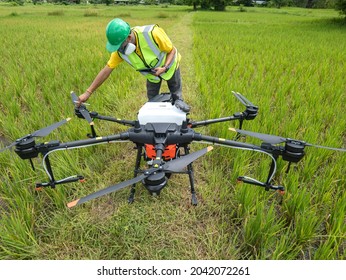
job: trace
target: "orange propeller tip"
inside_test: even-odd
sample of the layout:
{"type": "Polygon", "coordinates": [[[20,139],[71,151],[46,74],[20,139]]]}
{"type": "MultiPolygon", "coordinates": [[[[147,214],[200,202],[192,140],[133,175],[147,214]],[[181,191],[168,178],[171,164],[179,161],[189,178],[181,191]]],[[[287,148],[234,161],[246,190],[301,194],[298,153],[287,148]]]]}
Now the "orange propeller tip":
{"type": "Polygon", "coordinates": [[[67,204],[68,209],[69,208],[73,208],[72,207],[76,206],[79,201],[79,199],[76,200],[71,202],[67,204]]]}
{"type": "Polygon", "coordinates": [[[88,123],[92,126],[94,125],[94,122],[92,122],[88,123]]]}
{"type": "Polygon", "coordinates": [[[212,146],[208,146],[207,149],[208,152],[214,149],[213,148],[212,146]]]}

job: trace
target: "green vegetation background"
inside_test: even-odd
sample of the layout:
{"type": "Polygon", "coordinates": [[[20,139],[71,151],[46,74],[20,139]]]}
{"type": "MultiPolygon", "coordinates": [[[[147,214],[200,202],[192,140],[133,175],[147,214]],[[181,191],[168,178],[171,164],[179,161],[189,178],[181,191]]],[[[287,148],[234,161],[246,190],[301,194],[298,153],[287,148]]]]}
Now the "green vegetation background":
{"type": "MultiPolygon", "coordinates": [[[[74,118],[42,141],[57,139],[64,141],[84,139],[89,131],[86,123],[74,116],[69,91],[83,92],[110,57],[105,48],[104,26],[114,17],[121,17],[133,25],[158,23],[165,29],[183,56],[182,68],[185,100],[192,105],[191,118],[197,120],[231,115],[244,109],[231,94],[232,90],[239,91],[261,108],[258,117],[245,125],[245,129],[305,140],[311,143],[345,148],[346,142],[345,98],[346,30],[333,10],[246,8],[244,13],[234,6],[222,13],[208,12],[192,12],[190,7],[148,7],[26,5],[22,7],[0,6],[0,63],[0,138],[3,146],[19,137],[67,117],[74,118]]],[[[80,173],[88,179],[85,183],[62,185],[53,190],[34,191],[35,182],[47,180],[39,160],[35,160],[36,172],[32,171],[28,162],[20,160],[13,152],[7,151],[0,154],[0,259],[345,259],[346,162],[345,154],[312,148],[306,148],[306,157],[286,174],[286,163],[280,160],[275,181],[285,186],[287,191],[284,196],[252,186],[235,184],[237,176],[246,175],[265,181],[270,161],[267,157],[255,153],[218,147],[195,163],[195,177],[199,203],[197,207],[191,207],[188,178],[177,175],[173,176],[159,198],[152,197],[139,185],[134,205],[127,205],[129,188],[70,210],[66,206],[67,202],[131,177],[135,156],[133,144],[121,143],[57,153],[51,158],[57,179],[80,173]]],[[[125,65],[121,65],[110,78],[90,99],[91,110],[120,118],[135,119],[137,111],[145,101],[145,80],[125,65]]],[[[235,136],[227,129],[237,123],[224,123],[197,130],[211,135],[231,139],[235,136]]],[[[119,125],[96,121],[96,130],[103,136],[127,129],[119,125]]],[[[259,140],[247,138],[247,142],[259,144],[259,140]]],[[[193,145],[193,150],[202,145],[193,145]]]]}

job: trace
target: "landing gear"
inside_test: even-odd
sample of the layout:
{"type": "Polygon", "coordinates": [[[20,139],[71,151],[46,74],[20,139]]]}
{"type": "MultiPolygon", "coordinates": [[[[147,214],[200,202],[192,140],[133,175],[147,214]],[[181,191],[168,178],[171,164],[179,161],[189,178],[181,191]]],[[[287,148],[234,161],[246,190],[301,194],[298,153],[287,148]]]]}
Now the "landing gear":
{"type": "MultiPolygon", "coordinates": [[[[192,164],[189,164],[187,167],[187,172],[189,176],[190,185],[191,191],[191,203],[193,206],[197,206],[198,203],[196,194],[194,186],[194,174],[192,164]]],[[[185,155],[189,154],[189,149],[186,145],[184,148],[185,155]]]]}
{"type": "MultiPolygon", "coordinates": [[[[172,175],[171,171],[166,173],[157,173],[152,175],[148,177],[144,180],[142,182],[144,185],[152,195],[159,195],[162,188],[166,185],[167,181],[172,175]]],[[[192,164],[189,164],[186,171],[175,172],[173,173],[178,173],[187,174],[189,177],[191,196],[191,205],[197,206],[198,202],[194,184],[194,173],[193,169],[192,164]]],[[[139,173],[144,172],[140,169],[141,159],[148,160],[147,155],[144,151],[145,150],[143,145],[136,145],[137,153],[136,162],[135,164],[134,177],[137,177],[139,173]]],[[[131,204],[135,201],[136,184],[133,184],[131,188],[130,194],[128,198],[128,203],[131,204]]],[[[184,155],[181,157],[188,155],[190,149],[187,145],[182,147],[184,150],[184,155]]],[[[181,156],[179,148],[175,157],[180,158],[181,156]]],[[[153,160],[150,161],[150,167],[152,164],[153,160]]]]}

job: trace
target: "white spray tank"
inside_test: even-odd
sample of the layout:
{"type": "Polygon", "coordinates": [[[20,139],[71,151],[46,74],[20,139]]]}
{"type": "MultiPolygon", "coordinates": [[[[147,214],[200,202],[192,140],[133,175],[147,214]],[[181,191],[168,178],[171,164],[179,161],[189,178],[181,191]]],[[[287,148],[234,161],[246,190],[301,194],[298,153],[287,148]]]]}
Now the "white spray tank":
{"type": "Polygon", "coordinates": [[[138,120],[141,125],[144,125],[148,123],[174,123],[178,125],[182,125],[182,121],[186,121],[186,113],[176,107],[169,102],[146,102],[141,108],[138,113],[138,120]]]}

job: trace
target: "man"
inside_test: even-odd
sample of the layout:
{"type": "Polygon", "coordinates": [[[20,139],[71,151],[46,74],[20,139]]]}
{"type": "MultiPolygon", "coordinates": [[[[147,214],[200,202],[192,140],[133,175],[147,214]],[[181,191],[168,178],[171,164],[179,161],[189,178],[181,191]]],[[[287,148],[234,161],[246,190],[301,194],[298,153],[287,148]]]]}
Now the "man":
{"type": "Polygon", "coordinates": [[[175,106],[185,112],[189,112],[190,108],[182,99],[182,89],[179,65],[181,57],[177,50],[162,28],[157,25],[138,26],[130,28],[129,24],[117,17],[108,23],[106,30],[106,36],[108,41],[106,47],[109,52],[111,52],[111,56],[107,64],[98,74],[90,86],[79,98],[79,102],[85,102],[98,87],[106,80],[117,65],[123,61],[125,61],[137,71],[138,71],[147,78],[147,96],[149,100],[159,94],[162,80],[166,80],[175,106]]]}

